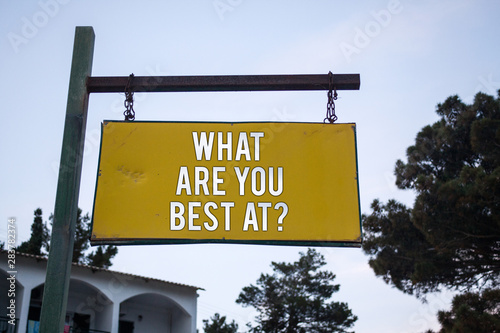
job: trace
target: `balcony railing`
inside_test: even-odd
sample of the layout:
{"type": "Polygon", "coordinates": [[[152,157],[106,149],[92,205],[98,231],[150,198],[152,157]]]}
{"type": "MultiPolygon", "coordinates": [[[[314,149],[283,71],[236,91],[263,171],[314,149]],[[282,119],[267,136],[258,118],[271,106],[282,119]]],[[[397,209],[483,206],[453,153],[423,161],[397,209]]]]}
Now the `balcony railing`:
{"type": "MultiPolygon", "coordinates": [[[[64,330],[64,333],[110,333],[109,331],[105,331],[93,329],[87,329],[71,327],[66,326],[64,330]]],[[[38,333],[39,331],[39,322],[30,320],[28,323],[28,333],[38,333]]],[[[2,325],[3,324],[2,319],[2,317],[0,317],[0,333],[16,333],[15,328],[14,326],[14,330],[2,330],[4,329],[2,325]]],[[[5,324],[9,326],[13,326],[9,324],[8,324],[6,318],[5,320],[5,324]]]]}
{"type": "MultiPolygon", "coordinates": [[[[111,333],[107,331],[106,331],[91,329],[86,329],[76,328],[70,327],[69,333],[111,333]]],[[[1,330],[0,332],[1,333],[1,330]]]]}

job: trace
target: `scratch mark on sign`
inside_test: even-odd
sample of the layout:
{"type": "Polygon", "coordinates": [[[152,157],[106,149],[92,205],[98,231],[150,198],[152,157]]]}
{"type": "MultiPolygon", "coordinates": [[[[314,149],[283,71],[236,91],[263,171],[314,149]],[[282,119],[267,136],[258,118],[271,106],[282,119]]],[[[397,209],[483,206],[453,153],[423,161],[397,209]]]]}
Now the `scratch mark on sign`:
{"type": "Polygon", "coordinates": [[[126,166],[120,165],[122,166],[118,166],[117,171],[121,173],[126,177],[137,183],[144,180],[145,178],[145,176],[143,172],[139,171],[132,171],[125,167],[126,166]]]}

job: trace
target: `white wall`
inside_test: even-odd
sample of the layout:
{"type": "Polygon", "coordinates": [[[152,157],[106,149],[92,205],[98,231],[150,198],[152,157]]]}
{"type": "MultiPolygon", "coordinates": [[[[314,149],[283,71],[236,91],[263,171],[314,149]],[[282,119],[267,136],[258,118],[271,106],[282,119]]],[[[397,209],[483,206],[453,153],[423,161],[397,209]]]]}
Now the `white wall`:
{"type": "MultiPolygon", "coordinates": [[[[94,270],[86,266],[85,267],[72,265],[70,288],[67,311],[72,313],[91,314],[91,328],[117,333],[119,319],[134,321],[136,332],[173,332],[196,332],[197,288],[105,270],[94,270]],[[115,311],[121,311],[122,304],[130,310],[122,319],[115,311]],[[141,315],[143,320],[138,320],[141,315]]],[[[44,283],[45,279],[46,260],[42,258],[35,258],[17,254],[16,261],[18,292],[16,296],[17,315],[20,319],[18,333],[25,332],[31,292],[32,289],[44,283]]],[[[0,252],[0,277],[6,281],[7,263],[7,252],[0,252]]],[[[0,306],[4,308],[8,285],[3,280],[0,284],[0,306]]]]}

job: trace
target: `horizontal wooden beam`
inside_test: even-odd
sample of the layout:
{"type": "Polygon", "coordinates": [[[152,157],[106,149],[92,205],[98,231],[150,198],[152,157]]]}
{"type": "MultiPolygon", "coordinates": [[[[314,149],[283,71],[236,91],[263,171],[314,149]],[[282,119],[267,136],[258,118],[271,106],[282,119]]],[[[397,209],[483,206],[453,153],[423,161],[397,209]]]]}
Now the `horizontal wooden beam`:
{"type": "MultiPolygon", "coordinates": [[[[329,90],[330,74],[314,74],[312,75],[245,75],[223,76],[136,76],[131,79],[129,84],[129,77],[89,77],[87,81],[87,89],[89,93],[103,93],[124,92],[128,84],[132,92],[174,92],[219,91],[286,91],[309,90],[329,90]]],[[[332,74],[332,83],[336,90],[359,90],[360,86],[360,74],[332,74]]]]}

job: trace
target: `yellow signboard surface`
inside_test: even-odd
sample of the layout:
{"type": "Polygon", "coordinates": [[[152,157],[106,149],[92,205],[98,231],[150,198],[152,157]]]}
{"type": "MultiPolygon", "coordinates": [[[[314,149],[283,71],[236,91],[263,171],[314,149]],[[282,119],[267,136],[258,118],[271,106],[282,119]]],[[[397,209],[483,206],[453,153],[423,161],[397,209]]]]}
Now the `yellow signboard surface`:
{"type": "Polygon", "coordinates": [[[217,123],[107,122],[102,124],[102,140],[93,216],[91,240],[93,244],[136,244],[208,242],[358,246],[361,241],[360,215],[355,135],[355,124],[291,123],[217,123]]]}

